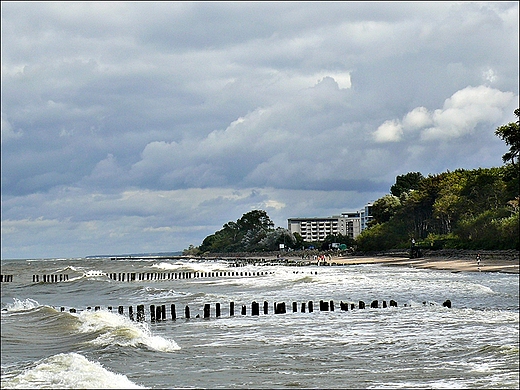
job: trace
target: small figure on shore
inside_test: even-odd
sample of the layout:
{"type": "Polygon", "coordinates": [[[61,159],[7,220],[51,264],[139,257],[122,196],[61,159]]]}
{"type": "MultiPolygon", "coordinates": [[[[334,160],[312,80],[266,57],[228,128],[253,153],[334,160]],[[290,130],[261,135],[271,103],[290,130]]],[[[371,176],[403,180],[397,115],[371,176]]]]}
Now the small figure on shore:
{"type": "Polygon", "coordinates": [[[480,268],[481,256],[479,252],[476,257],[476,259],[479,273],[481,270],[480,268]]]}

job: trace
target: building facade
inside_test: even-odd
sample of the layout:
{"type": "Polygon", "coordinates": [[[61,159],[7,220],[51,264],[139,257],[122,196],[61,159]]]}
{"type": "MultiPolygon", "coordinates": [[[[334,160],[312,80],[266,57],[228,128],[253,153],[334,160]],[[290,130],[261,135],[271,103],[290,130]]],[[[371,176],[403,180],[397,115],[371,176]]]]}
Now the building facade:
{"type": "Polygon", "coordinates": [[[292,218],[288,219],[288,230],[292,233],[298,233],[306,242],[324,241],[328,235],[336,235],[340,234],[354,239],[366,228],[368,223],[372,218],[371,212],[372,204],[366,204],[364,209],[359,211],[342,213],[342,215],[323,218],[316,217],[310,218],[292,218]]]}

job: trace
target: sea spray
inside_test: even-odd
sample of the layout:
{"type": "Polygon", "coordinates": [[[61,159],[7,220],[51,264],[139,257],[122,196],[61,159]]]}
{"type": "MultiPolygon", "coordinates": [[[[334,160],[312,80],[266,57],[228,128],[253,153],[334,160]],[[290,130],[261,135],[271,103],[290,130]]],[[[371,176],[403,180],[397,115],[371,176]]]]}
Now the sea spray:
{"type": "Polygon", "coordinates": [[[16,312],[30,310],[41,306],[36,300],[28,298],[24,300],[16,299],[18,298],[13,298],[14,302],[6,304],[4,308],[2,308],[2,311],[12,312],[16,312]]]}

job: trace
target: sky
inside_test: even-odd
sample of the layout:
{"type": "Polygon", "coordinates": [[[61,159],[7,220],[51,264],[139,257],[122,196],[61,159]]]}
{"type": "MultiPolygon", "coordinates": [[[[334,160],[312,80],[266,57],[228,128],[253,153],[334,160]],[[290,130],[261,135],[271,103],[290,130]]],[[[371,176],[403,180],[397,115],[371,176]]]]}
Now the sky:
{"type": "Polygon", "coordinates": [[[265,210],[277,227],[287,228],[288,218],[325,217],[358,210],[388,193],[397,176],[415,171],[430,176],[450,170],[498,167],[509,147],[493,133],[497,127],[515,121],[514,111],[519,105],[519,2],[1,2],[1,258],[59,258],[95,255],[178,251],[201,244],[204,238],[253,210],[265,210]]]}

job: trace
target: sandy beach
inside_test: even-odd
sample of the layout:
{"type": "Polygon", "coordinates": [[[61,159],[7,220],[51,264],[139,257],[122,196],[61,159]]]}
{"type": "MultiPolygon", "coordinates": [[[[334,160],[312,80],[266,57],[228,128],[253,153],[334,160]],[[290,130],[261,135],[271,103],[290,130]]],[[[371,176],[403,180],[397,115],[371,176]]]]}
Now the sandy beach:
{"type": "Polygon", "coordinates": [[[458,259],[432,258],[426,257],[414,259],[402,257],[375,257],[353,256],[351,257],[333,257],[330,262],[343,265],[364,264],[383,264],[389,266],[406,266],[415,268],[419,268],[443,270],[448,270],[454,272],[488,272],[519,273],[519,260],[493,259],[482,258],[480,267],[474,259],[458,259]]]}
{"type": "MultiPolygon", "coordinates": [[[[325,257],[326,265],[338,265],[379,264],[387,266],[399,266],[426,269],[444,270],[454,272],[497,272],[519,274],[519,259],[518,254],[513,252],[505,253],[498,253],[490,250],[488,254],[482,253],[480,264],[478,264],[472,252],[464,253],[453,253],[442,256],[434,256],[428,255],[418,258],[413,259],[407,256],[385,255],[359,256],[353,255],[325,257]]],[[[296,264],[302,262],[313,264],[317,263],[316,259],[308,258],[302,260],[301,254],[298,256],[288,254],[275,256],[271,254],[267,256],[259,258],[255,255],[251,254],[237,254],[235,257],[224,254],[214,258],[237,259],[247,259],[251,261],[256,258],[259,261],[271,261],[276,262],[281,260],[296,264]]]]}

